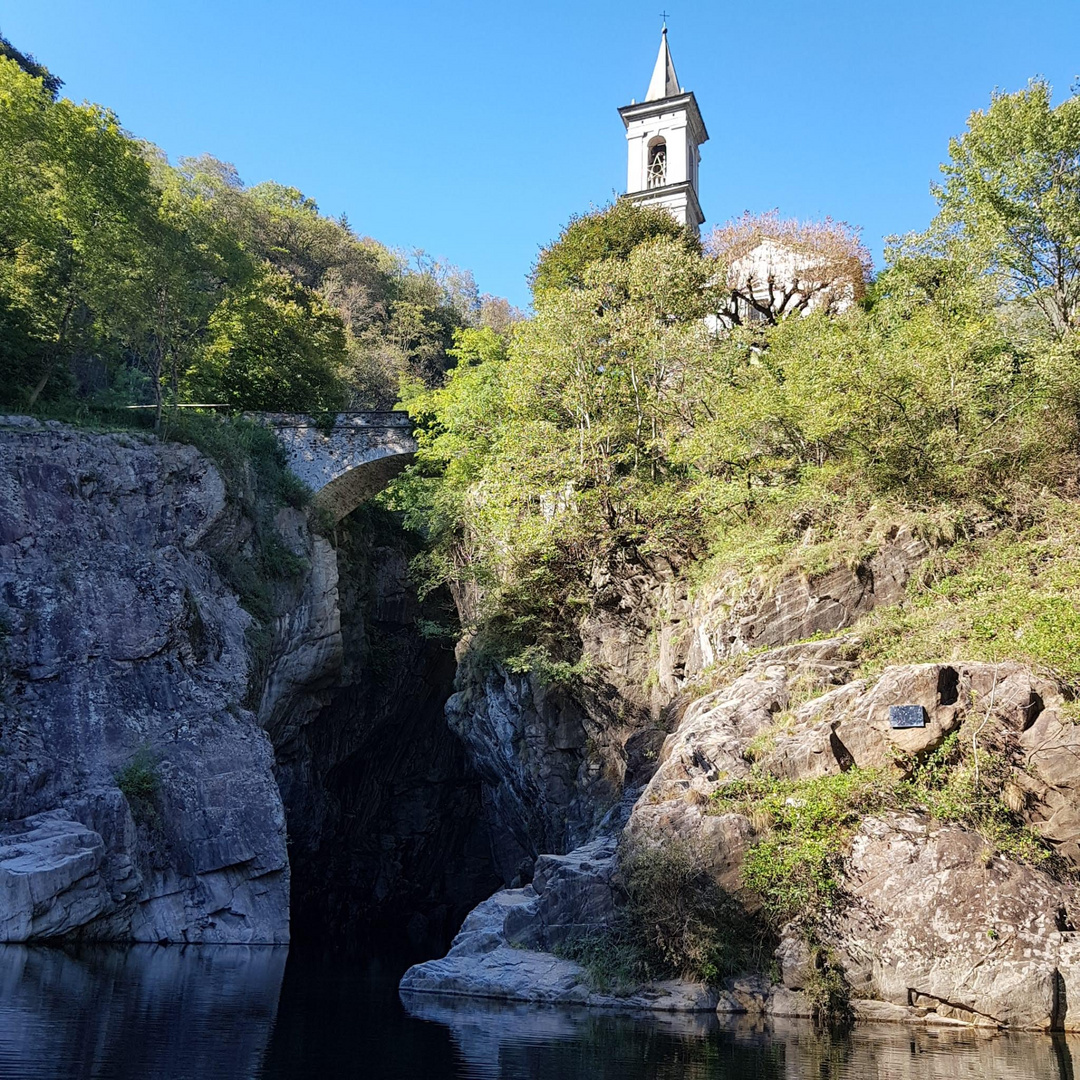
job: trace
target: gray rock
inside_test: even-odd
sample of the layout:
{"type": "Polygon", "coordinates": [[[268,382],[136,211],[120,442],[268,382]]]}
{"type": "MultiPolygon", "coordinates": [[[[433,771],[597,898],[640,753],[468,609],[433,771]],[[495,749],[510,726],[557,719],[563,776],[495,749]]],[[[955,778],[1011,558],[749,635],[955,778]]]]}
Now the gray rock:
{"type": "Polygon", "coordinates": [[[613,880],[616,870],[616,846],[614,838],[601,838],[565,855],[542,855],[536,860],[531,888],[536,897],[527,903],[510,908],[504,919],[503,932],[508,942],[514,946],[550,951],[568,942],[593,934],[609,925],[615,914],[617,890],[613,880]]]}
{"type": "Polygon", "coordinates": [[[126,434],[102,435],[21,420],[0,426],[0,613],[11,630],[5,646],[5,691],[0,707],[0,814],[8,853],[21,834],[28,843],[26,860],[7,860],[5,940],[75,936],[153,941],[272,942],[288,940],[288,873],[284,818],[269,741],[245,705],[249,666],[244,634],[251,620],[215,569],[211,552],[242,540],[218,470],[192,448],[126,434]],[[116,780],[133,761],[142,769],[143,795],[126,798],[116,780]],[[34,907],[18,909],[31,894],[34,907]]]}
{"type": "Polygon", "coordinates": [[[540,852],[566,853],[591,838],[621,794],[623,774],[620,745],[634,729],[619,721],[597,703],[588,711],[566,691],[545,687],[529,675],[517,675],[495,665],[478,684],[471,682],[450,697],[446,707],[447,722],[464,743],[470,761],[484,784],[485,809],[493,841],[496,866],[506,883],[513,883],[523,863],[530,865],[540,852]]]}
{"type": "Polygon", "coordinates": [[[105,846],[101,836],[73,820],[63,811],[51,811],[6,825],[0,835],[0,941],[15,942],[60,935],[95,919],[110,907],[111,897],[99,871],[104,858],[105,846]]]}
{"type": "Polygon", "coordinates": [[[865,821],[857,834],[845,872],[845,888],[850,898],[829,928],[830,942],[854,986],[867,988],[860,996],[928,1010],[940,1018],[961,1020],[970,1024],[1042,1029],[1078,1027],[1068,1002],[1080,999],[1074,966],[1075,932],[1059,929],[1060,917],[1075,904],[1074,888],[1034,869],[992,853],[979,835],[956,826],[936,827],[916,816],[894,814],[865,821]]]}
{"type": "Polygon", "coordinates": [[[600,839],[564,857],[542,856],[537,862],[537,878],[526,888],[501,891],[475,908],[465,920],[446,957],[413,966],[400,981],[403,993],[425,993],[661,1011],[715,1010],[717,998],[715,992],[702,985],[676,980],[651,983],[628,995],[603,994],[590,989],[582,966],[547,952],[573,938],[602,930],[614,914],[611,880],[615,867],[615,847],[613,839],[600,839]]]}

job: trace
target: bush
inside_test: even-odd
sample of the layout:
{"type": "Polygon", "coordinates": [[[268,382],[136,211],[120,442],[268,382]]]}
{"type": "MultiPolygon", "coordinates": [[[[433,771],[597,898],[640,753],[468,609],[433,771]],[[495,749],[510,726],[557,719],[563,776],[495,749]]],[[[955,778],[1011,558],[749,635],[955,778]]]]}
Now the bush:
{"type": "Polygon", "coordinates": [[[161,784],[156,757],[146,746],[136,751],[130,760],[115,776],[116,784],[128,802],[135,823],[156,827],[160,825],[159,800],[161,784]]]}
{"type": "Polygon", "coordinates": [[[898,771],[885,771],[853,768],[841,774],[804,780],[781,780],[758,771],[750,779],[730,782],[712,795],[711,813],[740,813],[752,821],[760,837],[747,851],[742,870],[744,884],[760,898],[764,914],[776,932],[794,920],[813,944],[822,916],[842,900],[842,870],[852,837],[865,817],[890,810],[915,810],[943,823],[959,824],[981,834],[989,849],[1056,874],[1061,864],[1050,848],[1003,800],[1002,793],[1013,766],[1001,728],[974,714],[923,761],[900,761],[898,771]]]}
{"type": "Polygon", "coordinates": [[[584,965],[591,983],[600,990],[628,993],[645,981],[677,977],[715,984],[724,978],[767,965],[775,944],[768,932],[712,880],[703,850],[698,845],[665,837],[662,842],[636,842],[619,854],[623,901],[612,928],[565,945],[559,953],[584,965]]]}
{"type": "Polygon", "coordinates": [[[758,772],[752,779],[727,784],[713,795],[714,813],[736,812],[747,816],[764,836],[747,851],[743,867],[743,879],[747,887],[760,897],[765,915],[776,931],[793,919],[811,923],[838,900],[841,863],[852,835],[864,815],[887,808],[894,786],[888,777],[876,771],[853,769],[845,773],[802,781],[783,781],[758,772]]]}

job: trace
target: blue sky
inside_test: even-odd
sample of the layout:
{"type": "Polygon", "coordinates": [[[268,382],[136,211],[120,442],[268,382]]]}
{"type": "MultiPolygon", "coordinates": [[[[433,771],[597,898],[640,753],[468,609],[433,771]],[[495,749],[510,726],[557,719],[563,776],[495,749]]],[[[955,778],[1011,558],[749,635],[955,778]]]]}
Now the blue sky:
{"type": "MultiPolygon", "coordinates": [[[[173,158],[207,152],[234,163],[249,185],[269,178],[298,186],[330,214],[345,212],[356,229],[394,247],[424,249],[473,270],[481,289],[527,304],[526,274],[538,251],[572,214],[606,202],[625,180],[625,140],[616,108],[644,95],[659,40],[658,0],[609,3],[390,2],[249,0],[0,0],[0,31],[65,79],[65,95],[109,105],[132,132],[158,144],[173,158]]],[[[742,212],[778,208],[787,216],[840,218],[860,227],[878,264],[884,235],[924,227],[935,210],[928,186],[970,111],[986,106],[993,88],[1020,89],[1035,74],[1050,79],[1060,100],[1080,74],[1080,1],[894,0],[823,0],[818,4],[777,0],[764,5],[668,0],[670,43],[681,83],[695,92],[711,137],[702,150],[701,201],[710,226],[742,212]]]]}

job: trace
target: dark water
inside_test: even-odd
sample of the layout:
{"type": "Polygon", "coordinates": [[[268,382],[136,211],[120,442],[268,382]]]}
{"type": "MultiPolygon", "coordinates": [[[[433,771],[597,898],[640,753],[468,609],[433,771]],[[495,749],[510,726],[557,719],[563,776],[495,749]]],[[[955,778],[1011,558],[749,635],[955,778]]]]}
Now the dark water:
{"type": "Polygon", "coordinates": [[[862,1028],[849,1038],[828,1040],[803,1023],[718,1023],[715,1017],[633,1017],[583,1010],[523,1007],[418,997],[403,1004],[395,991],[401,964],[285,949],[230,947],[96,947],[74,952],[0,945],[0,1079],[240,1080],[352,1077],[410,1080],[619,1080],[723,1078],[727,1080],[919,1080],[965,1078],[1004,1080],[1077,1080],[1080,1076],[1080,1039],[979,1033],[968,1030],[921,1031],[892,1026],[862,1028]]]}

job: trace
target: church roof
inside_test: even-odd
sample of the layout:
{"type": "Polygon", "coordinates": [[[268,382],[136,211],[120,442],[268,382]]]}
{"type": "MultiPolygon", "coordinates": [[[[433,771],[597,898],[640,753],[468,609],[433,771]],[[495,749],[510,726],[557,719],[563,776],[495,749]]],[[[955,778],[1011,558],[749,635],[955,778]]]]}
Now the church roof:
{"type": "Polygon", "coordinates": [[[659,100],[670,97],[677,96],[682,93],[675,70],[668,45],[666,25],[662,31],[662,37],[659,51],[654,69],[645,98],[646,102],[659,100]]]}

